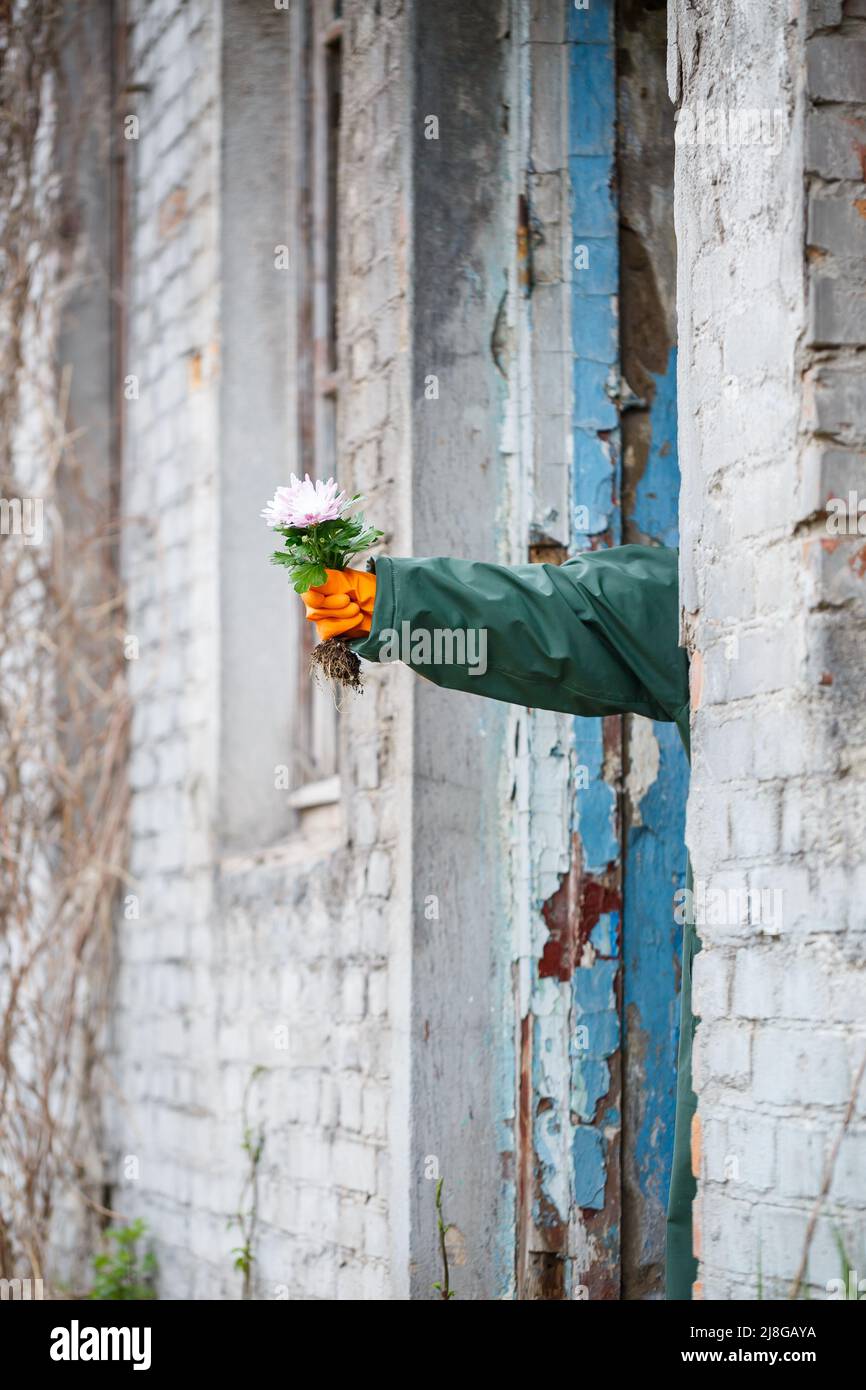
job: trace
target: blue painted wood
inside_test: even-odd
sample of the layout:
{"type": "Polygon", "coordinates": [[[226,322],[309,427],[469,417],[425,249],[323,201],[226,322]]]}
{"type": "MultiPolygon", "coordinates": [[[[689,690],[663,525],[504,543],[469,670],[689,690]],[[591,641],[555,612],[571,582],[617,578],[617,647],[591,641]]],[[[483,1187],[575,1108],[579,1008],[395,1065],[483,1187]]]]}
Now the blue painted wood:
{"type": "MultiPolygon", "coordinates": [[[[633,1054],[640,1053],[641,1098],[628,1162],[637,1177],[647,1214],[663,1212],[668,1184],[673,1132],[679,936],[670,907],[682,866],[686,763],[673,725],[654,725],[659,772],[640,800],[641,825],[632,830],[624,852],[619,821],[619,720],[575,720],[573,748],[582,771],[573,794],[574,856],[556,904],[560,972],[534,980],[525,1049],[528,1067],[523,1148],[531,1150],[531,1220],[542,1249],[560,1253],[582,1247],[593,1251],[588,1269],[565,1260],[563,1293],[574,1298],[580,1283],[592,1298],[618,1298],[621,1273],[621,1147],[623,1016],[633,1054]],[[568,1078],[559,1071],[564,1011],[568,1011],[568,1078]],[[575,1242],[564,1227],[583,1227],[575,1242]],[[570,934],[571,958],[563,963],[570,934]]],[[[568,18],[568,163],[571,203],[572,494],[571,550],[621,543],[621,442],[619,412],[619,234],[615,168],[616,74],[613,0],[593,0],[585,10],[563,0],[568,18]]],[[[677,493],[675,360],[658,381],[651,414],[653,433],[646,469],[637,489],[633,521],[645,535],[666,544],[676,544],[677,493]]],[[[663,1223],[640,1220],[648,1235],[640,1259],[659,1258],[653,1242],[663,1223]]]]}
{"type": "MultiPolygon", "coordinates": [[[[638,806],[641,824],[631,829],[624,857],[617,817],[617,786],[603,775],[616,776],[616,757],[605,759],[602,721],[578,720],[575,727],[576,758],[587,769],[588,784],[575,795],[575,818],[585,882],[602,884],[615,897],[618,872],[623,871],[624,905],[607,946],[589,967],[577,965],[573,978],[573,1024],[589,1021],[590,1046],[577,1052],[572,1074],[572,1114],[577,1120],[572,1146],[574,1205],[600,1213],[604,1252],[612,1276],[619,1257],[619,1170],[606,1130],[618,1127],[617,1064],[627,1027],[631,1086],[641,1091],[630,1099],[630,1112],[639,1117],[626,1160],[636,1177],[645,1208],[639,1215],[641,1261],[659,1260],[672,1151],[675,1096],[680,934],[671,912],[672,896],[684,873],[684,821],[688,766],[674,726],[654,724],[659,772],[638,806]],[[615,991],[620,971],[623,1018],[615,991]]],[[[613,3],[594,2],[585,10],[568,3],[569,71],[569,163],[574,264],[572,292],[574,549],[622,542],[620,418],[613,400],[620,379],[618,314],[619,242],[615,170],[616,87],[613,3]]],[[[633,522],[642,535],[666,545],[677,545],[676,352],[658,379],[651,410],[652,438],[645,470],[636,490],[633,522]]]]}
{"type": "MultiPolygon", "coordinates": [[[[567,0],[569,173],[571,197],[572,268],[571,316],[573,401],[572,548],[578,550],[621,541],[621,446],[615,387],[619,380],[619,326],[618,319],[619,241],[615,175],[616,83],[613,0],[580,10],[567,0]]],[[[569,1279],[587,1286],[591,1297],[618,1297],[620,1274],[620,1188],[619,1163],[621,1022],[618,989],[621,966],[620,872],[621,849],[618,819],[618,758],[605,749],[605,721],[578,719],[573,729],[578,763],[586,770],[574,794],[575,855],[580,858],[571,871],[580,875],[576,929],[582,943],[572,977],[571,1157],[572,1221],[583,1225],[596,1251],[591,1268],[569,1270],[569,1279]]]]}
{"type": "MultiPolygon", "coordinates": [[[[658,773],[636,807],[639,823],[628,828],[626,857],[623,941],[624,967],[624,1022],[629,1065],[627,1078],[633,1114],[639,1116],[636,1131],[630,1135],[629,1162],[643,1198],[635,1254],[647,1267],[663,1259],[664,1218],[670,1177],[674,1130],[681,957],[681,927],[673,920],[673,893],[685,882],[685,807],[688,784],[688,764],[677,730],[673,724],[653,723],[652,729],[658,748],[658,773]]],[[[657,378],[650,414],[652,436],[645,470],[636,491],[634,515],[628,518],[643,535],[667,545],[676,546],[679,480],[676,421],[676,350],[672,348],[665,373],[657,378]]]]}

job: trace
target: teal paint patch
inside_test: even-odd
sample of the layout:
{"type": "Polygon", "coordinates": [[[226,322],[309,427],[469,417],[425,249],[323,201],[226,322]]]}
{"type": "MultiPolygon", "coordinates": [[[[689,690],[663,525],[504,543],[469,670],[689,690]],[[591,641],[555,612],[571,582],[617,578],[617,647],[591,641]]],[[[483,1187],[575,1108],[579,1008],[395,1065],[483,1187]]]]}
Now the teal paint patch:
{"type": "MultiPolygon", "coordinates": [[[[637,1256],[647,1266],[662,1259],[660,1215],[666,1207],[672,1167],[675,1114],[682,928],[673,919],[673,895],[685,876],[685,808],[688,786],[688,762],[679,734],[673,724],[652,723],[652,735],[658,747],[658,772],[634,809],[639,823],[629,826],[626,842],[623,948],[624,968],[623,997],[628,1068],[626,1077],[632,1117],[633,1146],[629,1159],[644,1204],[637,1223],[637,1256]]],[[[627,518],[643,535],[674,548],[678,543],[678,489],[676,382],[677,355],[675,347],[670,350],[665,374],[656,377],[650,413],[651,438],[644,471],[635,492],[634,513],[627,518]]]]}
{"type": "Polygon", "coordinates": [[[615,956],[618,952],[619,929],[620,921],[619,912],[610,912],[602,915],[590,934],[591,943],[599,955],[607,957],[615,956]]]}
{"type": "Polygon", "coordinates": [[[606,1182],[605,1147],[603,1137],[597,1129],[582,1124],[575,1128],[572,1141],[572,1160],[574,1175],[574,1199],[576,1207],[593,1210],[603,1210],[606,1182]]]}
{"type": "MultiPolygon", "coordinates": [[[[653,724],[653,730],[659,744],[659,770],[655,781],[640,801],[641,824],[630,829],[627,841],[626,873],[629,890],[625,896],[624,925],[624,1002],[629,1055],[641,1060],[639,1072],[630,1068],[629,1078],[637,1120],[632,1161],[641,1192],[650,1205],[665,1208],[671,1173],[676,1095],[679,998],[677,986],[680,970],[682,928],[673,919],[673,895],[685,871],[684,830],[688,767],[681,741],[673,724],[653,724]]],[[[658,1224],[648,1220],[643,1229],[639,1255],[645,1264],[661,1258],[661,1251],[653,1246],[658,1224]]]]}
{"type": "Polygon", "coordinates": [[[585,5],[579,6],[576,0],[564,0],[566,12],[566,36],[568,41],[588,45],[597,44],[608,48],[612,40],[614,0],[585,0],[585,5]]]}
{"type": "Polygon", "coordinates": [[[572,1013],[574,1028],[570,1041],[572,1109],[584,1123],[589,1124],[594,1121],[599,1104],[607,1095],[610,1088],[609,1060],[619,1049],[621,1033],[615,988],[619,961],[597,959],[593,965],[576,969],[572,978],[572,1013]]]}
{"type": "Polygon", "coordinates": [[[620,845],[617,824],[618,805],[616,788],[606,781],[604,775],[604,725],[601,719],[577,719],[574,723],[575,752],[578,765],[585,770],[584,784],[575,793],[574,824],[580,836],[583,856],[583,868],[590,874],[604,872],[610,863],[619,859],[620,845]]]}
{"type": "Polygon", "coordinates": [[[575,273],[576,287],[582,297],[603,296],[614,296],[618,294],[619,260],[617,243],[606,230],[606,236],[579,235],[578,230],[573,228],[574,240],[572,251],[572,268],[575,273]]]}
{"type": "Polygon", "coordinates": [[[602,3],[589,10],[569,10],[568,23],[569,48],[568,165],[571,194],[573,402],[574,461],[573,484],[575,538],[620,534],[617,475],[619,458],[618,414],[610,393],[616,382],[619,345],[617,298],[619,272],[618,219],[614,185],[616,99],[612,9],[602,3]]]}
{"type": "Polygon", "coordinates": [[[651,438],[646,465],[636,490],[634,522],[644,534],[671,548],[678,547],[678,512],[679,472],[677,454],[677,354],[675,346],[670,351],[666,372],[661,376],[654,376],[655,392],[651,410],[651,438]]]}

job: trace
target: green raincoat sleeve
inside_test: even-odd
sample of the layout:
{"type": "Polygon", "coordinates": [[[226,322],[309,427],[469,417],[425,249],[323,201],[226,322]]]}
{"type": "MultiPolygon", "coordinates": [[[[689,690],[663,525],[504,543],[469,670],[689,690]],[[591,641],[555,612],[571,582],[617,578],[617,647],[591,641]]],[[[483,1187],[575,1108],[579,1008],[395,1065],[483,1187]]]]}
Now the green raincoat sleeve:
{"type": "Polygon", "coordinates": [[[631,711],[666,721],[688,719],[688,666],[686,653],[677,646],[678,620],[677,553],[668,549],[632,545],[586,553],[560,566],[545,564],[510,567],[456,559],[377,559],[377,591],[370,635],[352,646],[368,661],[398,657],[438,685],[515,703],[589,716],[631,711]],[[470,632],[465,648],[471,661],[448,661],[447,652],[456,650],[443,633],[470,632]]]}
{"type": "MultiPolygon", "coordinates": [[[[546,564],[509,567],[463,560],[378,558],[375,564],[377,587],[370,635],[351,644],[367,660],[400,659],[439,686],[509,702],[590,717],[632,712],[658,720],[675,722],[688,751],[688,657],[678,645],[678,553],[668,548],[630,545],[584,553],[560,566],[546,564]]],[[[674,1155],[668,1216],[667,1297],[689,1299],[695,1274],[691,1235],[691,1204],[695,1189],[688,1148],[694,1100],[691,1085],[691,962],[698,945],[692,928],[686,923],[674,1155]]]]}

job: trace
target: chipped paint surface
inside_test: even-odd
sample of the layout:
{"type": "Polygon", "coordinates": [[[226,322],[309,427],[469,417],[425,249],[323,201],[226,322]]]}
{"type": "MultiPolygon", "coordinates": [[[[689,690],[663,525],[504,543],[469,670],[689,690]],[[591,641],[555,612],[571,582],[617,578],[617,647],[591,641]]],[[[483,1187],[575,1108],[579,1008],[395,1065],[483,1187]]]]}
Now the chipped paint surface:
{"type": "MultiPolygon", "coordinates": [[[[678,1033],[681,929],[672,919],[672,895],[685,873],[684,808],[688,769],[675,727],[628,715],[624,721],[625,796],[623,802],[624,869],[623,966],[623,1203],[622,1297],[629,1299],[659,1297],[662,1291],[667,1197],[673,1142],[676,1052],[678,1033]]],[[[639,400],[623,416],[623,537],[627,542],[678,545],[676,238],[673,222],[673,115],[666,84],[667,32],[665,11],[630,3],[620,9],[618,106],[620,136],[619,179],[622,238],[621,305],[623,374],[639,400]]]]}
{"type": "MultiPolygon", "coordinates": [[[[670,937],[670,847],[682,848],[682,772],[674,728],[641,721],[628,742],[629,891],[622,895],[625,852],[622,811],[624,721],[620,717],[588,720],[531,710],[521,714],[514,733],[515,921],[514,984],[518,1006],[516,1160],[513,1166],[518,1216],[517,1291],[521,1299],[620,1298],[623,1286],[623,1123],[629,1107],[637,1114],[627,1159],[651,1216],[640,1224],[654,1231],[667,1183],[672,1126],[670,1052],[675,1039],[676,943],[670,937]],[[628,1018],[631,1080],[646,1087],[643,1108],[636,1112],[627,1094],[623,1021],[628,1018]]],[[[619,275],[619,229],[615,161],[616,93],[612,3],[581,11],[562,0],[567,29],[565,60],[569,189],[569,260],[578,245],[586,249],[585,269],[570,269],[568,316],[571,354],[571,551],[616,544],[623,540],[619,275]]],[[[628,405],[653,422],[629,504],[641,538],[672,543],[676,514],[676,418],[672,355],[663,344],[651,378],[628,405]]]]}
{"type": "Polygon", "coordinates": [[[616,98],[612,4],[600,4],[585,10],[568,9],[567,29],[569,44],[568,98],[569,176],[571,191],[571,227],[573,247],[586,247],[586,266],[572,272],[573,426],[574,448],[572,477],[575,511],[573,538],[586,547],[603,536],[614,540],[619,535],[618,484],[619,419],[614,398],[614,384],[619,382],[617,301],[619,268],[617,207],[614,194],[616,98]]]}
{"type": "MultiPolygon", "coordinates": [[[[572,859],[567,882],[569,950],[560,957],[560,979],[570,964],[568,1109],[570,1194],[568,1287],[585,1286],[593,1297],[619,1297],[619,1158],[621,1085],[620,1028],[622,897],[618,786],[621,773],[621,720],[580,718],[573,723],[575,758],[583,773],[574,790],[572,859]]],[[[573,272],[571,329],[573,362],[573,492],[575,508],[572,541],[574,549],[617,543],[621,539],[619,418],[615,399],[620,378],[618,303],[619,256],[615,172],[616,83],[612,4],[583,11],[568,9],[569,73],[568,114],[572,241],[587,248],[588,265],[573,272]]]]}
{"type": "Polygon", "coordinates": [[[684,824],[688,774],[687,762],[674,724],[647,724],[658,751],[657,775],[635,804],[627,835],[625,923],[624,928],[624,996],[627,1080],[629,1102],[628,1157],[631,1175],[642,1199],[632,1260],[643,1268],[659,1264],[663,1253],[664,1227],[673,1143],[681,954],[681,929],[673,919],[672,904],[674,890],[683,884],[685,871],[684,824]]]}
{"type": "Polygon", "coordinates": [[[651,433],[645,466],[637,486],[634,512],[629,518],[645,537],[672,548],[678,545],[677,503],[679,474],[677,455],[677,423],[676,392],[677,354],[674,346],[670,351],[666,371],[661,375],[652,374],[655,388],[650,412],[651,433]]]}
{"type": "Polygon", "coordinates": [[[629,825],[633,827],[641,825],[641,805],[645,796],[658,778],[661,758],[659,744],[654,724],[650,720],[637,716],[631,722],[629,746],[629,761],[625,781],[625,788],[630,812],[629,825]]]}
{"type": "MultiPolygon", "coordinates": [[[[674,1133],[682,931],[673,918],[673,894],[685,876],[684,821],[688,779],[687,761],[675,726],[630,716],[627,721],[626,835],[624,945],[624,1012],[626,1087],[626,1158],[630,1213],[629,1284],[636,1297],[658,1288],[664,1251],[665,1221],[674,1133]]],[[[676,449],[675,351],[670,350],[666,376],[654,378],[646,462],[634,496],[634,510],[626,524],[647,540],[676,545],[678,537],[676,509],[679,473],[676,449]]]]}
{"type": "Polygon", "coordinates": [[[521,1075],[523,1092],[521,1162],[524,1190],[525,1253],[521,1281],[522,1298],[563,1298],[566,1287],[564,1260],[570,1204],[569,1121],[569,984],[561,975],[575,951],[567,902],[571,838],[571,775],[573,756],[570,719],[548,712],[535,710],[529,717],[530,761],[529,823],[531,914],[531,959],[529,963],[527,1017],[522,1033],[521,1075]],[[542,969],[551,934],[544,905],[558,900],[565,960],[542,969]]]}
{"type": "MultiPolygon", "coordinates": [[[[575,720],[540,710],[515,716],[511,808],[513,885],[515,890],[513,981],[516,1005],[516,1160],[512,1165],[504,1134],[503,1169],[514,1172],[518,1223],[517,1296],[530,1299],[569,1299],[581,1285],[595,1298],[619,1296],[619,1149],[621,1097],[620,1029],[622,904],[617,790],[621,773],[621,720],[575,720]]],[[[563,535],[572,551],[616,542],[621,533],[619,505],[620,440],[613,385],[618,379],[618,226],[613,184],[616,87],[611,4],[580,11],[560,0],[567,28],[561,71],[567,122],[567,184],[563,241],[569,272],[562,299],[567,324],[564,355],[571,390],[564,422],[568,439],[572,514],[563,535]],[[588,255],[581,271],[572,259],[578,243],[588,255]]],[[[518,217],[517,283],[532,314],[535,271],[529,260],[533,207],[518,217]]],[[[538,268],[541,285],[556,260],[541,241],[538,268]]],[[[546,552],[533,558],[556,560],[546,552]]]]}
{"type": "MultiPolygon", "coordinates": [[[[658,1289],[661,1277],[674,1131],[682,931],[672,916],[673,892],[683,883],[685,871],[684,826],[688,776],[687,761],[675,726],[630,715],[626,721],[626,825],[623,1008],[624,1012],[626,1209],[629,1215],[629,1247],[626,1253],[629,1296],[641,1297],[658,1289]]],[[[679,474],[676,447],[676,351],[671,348],[664,376],[653,375],[646,456],[625,527],[649,542],[677,545],[677,499],[679,474]]]]}

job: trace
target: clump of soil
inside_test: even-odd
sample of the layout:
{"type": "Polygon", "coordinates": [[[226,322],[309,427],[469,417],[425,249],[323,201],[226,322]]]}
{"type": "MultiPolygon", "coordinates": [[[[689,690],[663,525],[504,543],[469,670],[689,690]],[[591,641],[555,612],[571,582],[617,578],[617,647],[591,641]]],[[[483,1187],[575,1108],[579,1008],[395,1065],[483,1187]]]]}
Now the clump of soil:
{"type": "Polygon", "coordinates": [[[361,693],[363,689],[360,658],[341,637],[332,637],[318,645],[310,655],[310,673],[315,678],[324,677],[333,685],[361,693]]]}

